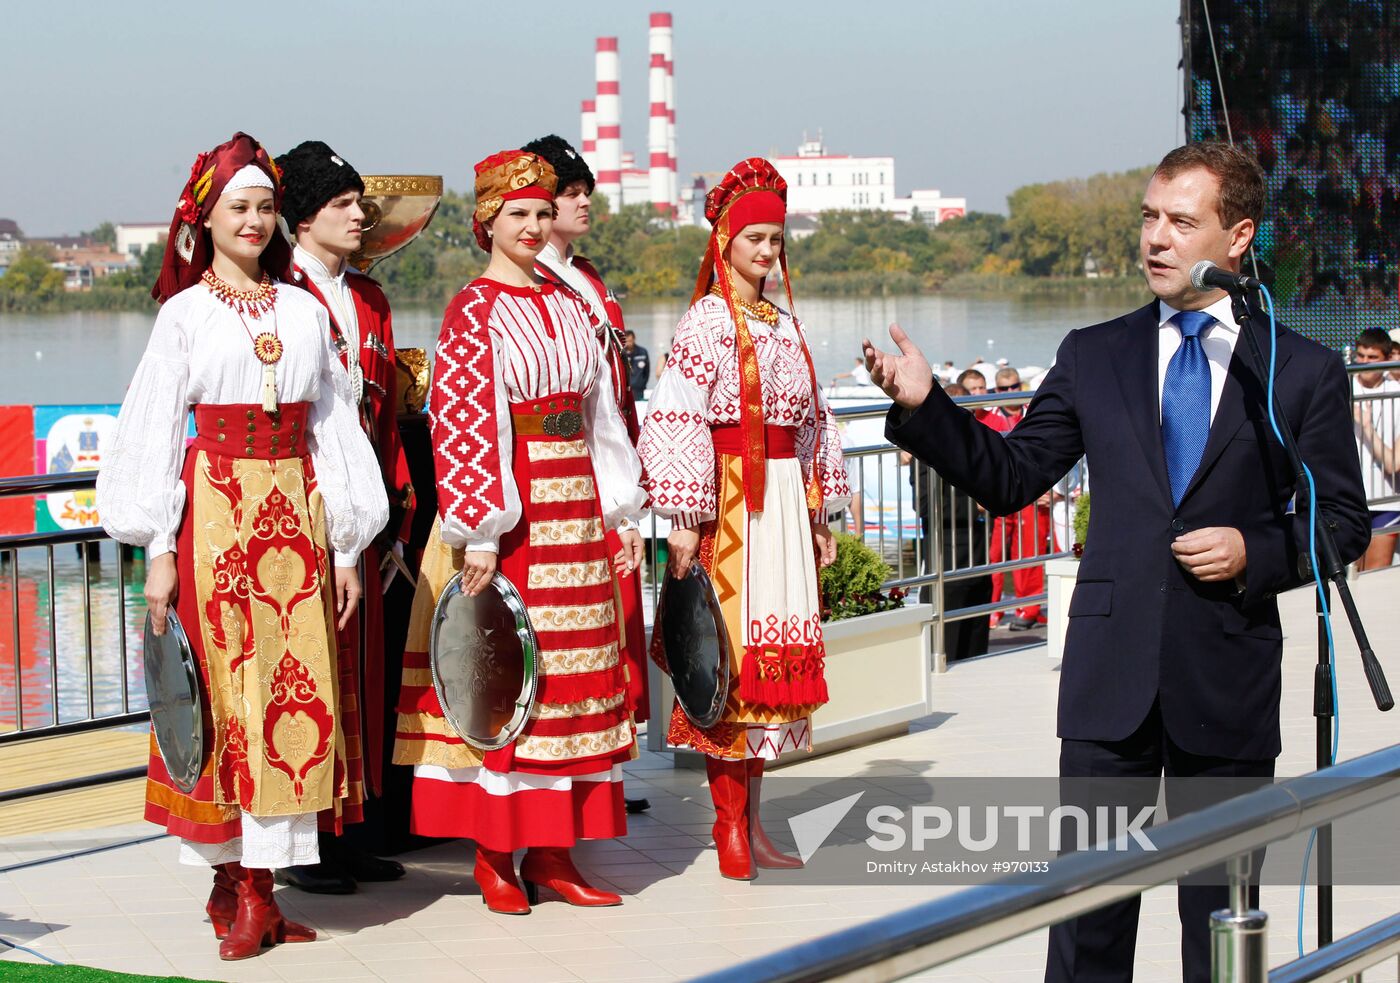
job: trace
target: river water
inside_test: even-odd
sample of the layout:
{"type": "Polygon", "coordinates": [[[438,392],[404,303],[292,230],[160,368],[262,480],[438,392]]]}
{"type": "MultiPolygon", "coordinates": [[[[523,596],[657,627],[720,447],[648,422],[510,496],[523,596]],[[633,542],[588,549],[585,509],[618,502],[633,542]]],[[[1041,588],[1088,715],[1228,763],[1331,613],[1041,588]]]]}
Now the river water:
{"type": "MultiPolygon", "coordinates": [[[[1087,293],[1070,297],[1038,298],[958,298],[925,295],[876,298],[797,298],[797,310],[807,328],[819,377],[824,381],[850,368],[865,336],[887,343],[887,326],[894,320],[902,325],[935,363],[951,358],[960,368],[978,360],[1005,358],[1015,366],[1047,366],[1066,331],[1120,314],[1134,303],[1131,299],[1087,293]]],[[[0,404],[119,402],[144,349],[152,320],[147,314],[80,312],[64,314],[0,316],[0,404]]],[[[683,299],[638,301],[626,304],[627,323],[657,364],[668,346],[686,303],[683,299]]],[[[395,339],[401,347],[433,347],[442,313],[410,308],[395,312],[395,339]]]]}

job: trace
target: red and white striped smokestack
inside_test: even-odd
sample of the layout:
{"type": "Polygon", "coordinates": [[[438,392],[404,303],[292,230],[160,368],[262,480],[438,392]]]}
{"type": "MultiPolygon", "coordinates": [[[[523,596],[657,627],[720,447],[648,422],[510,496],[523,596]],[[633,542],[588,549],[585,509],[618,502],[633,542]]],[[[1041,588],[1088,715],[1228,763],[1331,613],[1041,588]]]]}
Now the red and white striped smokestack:
{"type": "Polygon", "coordinates": [[[669,49],[665,68],[667,119],[667,144],[669,179],[669,195],[674,216],[679,199],[679,188],[677,158],[676,115],[674,97],[674,66],[669,49]]]}
{"type": "Polygon", "coordinates": [[[607,197],[612,211],[622,208],[622,148],[620,132],[620,66],[617,37],[601,37],[596,39],[595,73],[596,79],[597,166],[595,170],[596,190],[607,197]]]}
{"type": "Polygon", "coordinates": [[[670,217],[674,201],[671,158],[669,148],[669,119],[667,109],[667,70],[672,26],[671,15],[667,13],[651,13],[649,25],[649,72],[648,76],[649,112],[648,144],[649,156],[649,190],[651,203],[657,212],[670,217]]]}
{"type": "Polygon", "coordinates": [[[583,158],[590,170],[597,171],[597,130],[596,99],[582,100],[581,109],[581,142],[580,151],[583,158]]]}
{"type": "Polygon", "coordinates": [[[664,75],[664,101],[666,121],[666,164],[668,176],[667,197],[673,217],[676,213],[679,196],[679,185],[677,171],[677,158],[674,93],[674,36],[672,15],[668,13],[652,13],[651,18],[652,30],[660,33],[657,49],[662,56],[664,75]]]}

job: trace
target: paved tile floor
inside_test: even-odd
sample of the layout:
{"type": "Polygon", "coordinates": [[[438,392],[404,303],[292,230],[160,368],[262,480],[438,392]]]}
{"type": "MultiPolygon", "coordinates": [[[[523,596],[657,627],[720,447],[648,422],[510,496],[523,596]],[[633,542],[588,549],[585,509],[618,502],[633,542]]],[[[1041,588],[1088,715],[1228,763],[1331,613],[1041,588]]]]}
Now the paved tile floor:
{"type": "MultiPolygon", "coordinates": [[[[586,844],[578,850],[580,867],[626,896],[622,908],[580,911],[547,896],[528,918],[495,916],[486,911],[467,872],[468,845],[445,844],[408,855],[409,876],[394,885],[369,885],[349,898],[313,897],[279,889],[278,901],[291,916],[316,927],[323,937],[315,944],[282,946],[244,963],[221,963],[202,908],[210,884],[207,870],[177,866],[175,844],[142,825],[7,840],[0,847],[0,937],[59,960],[125,971],[239,981],[317,980],[598,981],[671,980],[713,970],[946,893],[926,886],[793,887],[727,881],[719,876],[708,836],[712,815],[701,774],[673,768],[664,756],[646,754],[627,768],[630,792],[648,795],[652,811],[632,820],[624,840],[586,844]],[[29,866],[18,865],[109,844],[116,848],[29,866]]],[[[854,775],[993,776],[1054,775],[1058,755],[1053,726],[1058,664],[1035,649],[962,663],[935,679],[935,713],[902,737],[793,765],[788,773],[827,777],[854,775]]],[[[1311,771],[1313,739],[1310,687],[1315,627],[1311,597],[1299,591],[1285,599],[1284,775],[1311,771]]],[[[1342,758],[1393,744],[1400,716],[1379,714],[1371,706],[1349,636],[1342,631],[1339,679],[1344,718],[1342,758]]],[[[920,975],[948,983],[1039,980],[1045,933],[1038,932],[920,975]]],[[[1145,893],[1136,979],[1150,983],[1180,979],[1174,889],[1165,886],[1145,893]]],[[[1399,571],[1366,576],[1355,585],[1363,613],[1399,692],[1400,665],[1394,640],[1400,636],[1399,571]]],[[[1400,886],[1337,889],[1338,935],[1400,910],[1400,886]]],[[[1293,956],[1297,889],[1267,886],[1262,905],[1272,915],[1271,962],[1276,965],[1293,956]]],[[[0,945],[0,981],[6,960],[34,961],[34,956],[0,945]]],[[[1395,967],[1389,964],[1366,974],[1366,981],[1396,980],[1395,967]]]]}

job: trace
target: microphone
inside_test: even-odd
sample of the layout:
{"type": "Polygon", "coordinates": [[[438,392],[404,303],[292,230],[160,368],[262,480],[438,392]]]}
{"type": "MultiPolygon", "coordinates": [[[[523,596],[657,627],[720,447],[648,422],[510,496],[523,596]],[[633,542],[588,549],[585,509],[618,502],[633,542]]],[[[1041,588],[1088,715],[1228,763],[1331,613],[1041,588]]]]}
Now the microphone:
{"type": "Polygon", "coordinates": [[[1216,288],[1234,292],[1260,288],[1264,285],[1259,279],[1239,273],[1233,273],[1219,267],[1209,260],[1201,260],[1192,266],[1189,276],[1190,282],[1199,291],[1208,291],[1216,288]]]}

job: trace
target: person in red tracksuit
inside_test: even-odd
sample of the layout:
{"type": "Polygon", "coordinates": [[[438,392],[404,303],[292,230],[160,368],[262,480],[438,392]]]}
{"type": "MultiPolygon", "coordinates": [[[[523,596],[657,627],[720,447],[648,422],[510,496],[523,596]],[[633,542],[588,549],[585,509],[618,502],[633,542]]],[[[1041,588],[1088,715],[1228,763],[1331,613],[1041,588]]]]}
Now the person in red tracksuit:
{"type": "MultiPolygon", "coordinates": [[[[1004,560],[1006,535],[1003,517],[995,517],[992,523],[987,554],[989,563],[1000,563],[1004,560]]],[[[988,391],[986,378],[980,370],[970,368],[965,370],[957,377],[956,384],[964,389],[966,396],[985,396],[988,391]]],[[[1011,420],[998,408],[982,408],[973,411],[974,417],[982,424],[1000,433],[1005,433],[1011,428],[1011,420]]],[[[991,592],[988,601],[995,603],[1001,601],[1003,590],[1003,576],[998,574],[991,577],[991,592]]],[[[1003,617],[1001,612],[994,612],[989,619],[989,627],[998,627],[1003,617]]]]}
{"type": "MultiPolygon", "coordinates": [[[[526,144],[523,149],[539,155],[553,167],[559,180],[555,198],[557,213],[548,242],[536,258],[536,273],[543,278],[569,288],[582,301],[597,334],[605,362],[609,368],[618,408],[635,448],[640,431],[634,393],[631,388],[629,358],[623,347],[624,324],[622,309],[593,264],[573,250],[573,243],[591,229],[589,198],[595,187],[594,175],[580,154],[562,138],[552,134],[526,144]]],[[[627,666],[629,703],[637,723],[645,722],[649,717],[648,676],[640,569],[618,573],[624,627],[623,654],[627,666]]],[[[626,809],[635,814],[650,808],[646,798],[626,798],[626,809]]],[[[616,530],[606,534],[610,554],[617,555],[621,547],[616,530]]]]}
{"type": "Polygon", "coordinates": [[[341,839],[343,825],[364,822],[364,801],[381,793],[386,745],[384,591],[398,570],[411,518],[413,493],[397,427],[397,374],[390,307],[380,285],[347,262],[361,246],[364,215],[360,205],[365,183],[353,167],[321,141],[306,141],[277,159],[286,189],[282,214],[296,242],[289,282],[310,292],[329,311],[331,338],[348,372],[361,423],[376,452],[390,504],[390,521],[364,556],[365,597],[359,615],[337,634],[341,673],[341,706],[347,733],[357,735],[360,754],[348,757],[351,796],[343,817],[321,814],[321,863],[278,871],[279,881],[315,893],[353,893],[357,881],[387,881],[402,877],[405,869],[396,862],[374,857],[351,840],[341,839]]]}
{"type": "MultiPolygon", "coordinates": [[[[1045,555],[1049,552],[1050,526],[1050,497],[1048,493],[1040,499],[1010,516],[996,518],[989,559],[993,563],[1045,555]]],[[[1020,567],[1011,573],[1016,597],[1021,598],[1037,595],[1044,592],[1044,566],[1020,567]]],[[[1044,622],[1039,604],[1020,606],[1007,626],[1012,631],[1026,631],[1044,622]]],[[[1000,418],[993,428],[1009,433],[1024,416],[1024,406],[1005,406],[989,411],[989,415],[1000,418]]],[[[997,371],[995,393],[1016,392],[1023,388],[1017,369],[1005,367],[997,371]]],[[[1000,598],[1001,590],[994,588],[994,600],[1000,598]]],[[[999,588],[1000,577],[993,580],[999,588]]]]}

